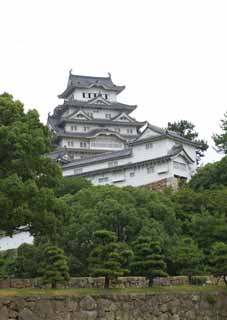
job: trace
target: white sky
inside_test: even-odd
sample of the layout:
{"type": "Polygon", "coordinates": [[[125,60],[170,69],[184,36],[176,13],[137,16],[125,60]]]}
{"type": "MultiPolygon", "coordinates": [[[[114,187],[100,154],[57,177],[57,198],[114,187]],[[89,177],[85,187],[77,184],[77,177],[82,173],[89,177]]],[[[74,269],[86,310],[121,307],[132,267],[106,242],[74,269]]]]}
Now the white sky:
{"type": "MultiPolygon", "coordinates": [[[[126,85],[126,89],[119,97],[119,101],[131,104],[138,104],[139,108],[132,115],[140,120],[146,120],[158,126],[166,126],[167,122],[183,119],[191,120],[196,126],[201,138],[206,138],[212,144],[211,135],[219,130],[219,122],[227,108],[227,0],[222,0],[82,0],[0,0],[0,37],[1,41],[0,58],[0,92],[7,91],[24,102],[26,109],[36,107],[45,123],[48,112],[52,112],[55,106],[61,102],[57,97],[66,87],[69,69],[73,68],[73,73],[78,74],[104,76],[111,71],[113,82],[126,85]]],[[[211,148],[205,161],[212,161],[219,158],[211,148]]]]}

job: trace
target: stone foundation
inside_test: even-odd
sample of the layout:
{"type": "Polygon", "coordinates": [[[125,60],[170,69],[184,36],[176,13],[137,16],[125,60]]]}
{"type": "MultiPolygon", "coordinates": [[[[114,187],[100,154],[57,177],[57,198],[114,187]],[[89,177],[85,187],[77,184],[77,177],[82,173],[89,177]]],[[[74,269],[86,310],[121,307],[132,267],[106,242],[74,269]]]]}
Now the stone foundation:
{"type": "Polygon", "coordinates": [[[62,296],[50,297],[16,297],[0,298],[0,320],[217,320],[227,320],[227,296],[220,293],[206,294],[182,294],[123,294],[91,296],[78,297],[78,296],[67,297],[62,296]]]}

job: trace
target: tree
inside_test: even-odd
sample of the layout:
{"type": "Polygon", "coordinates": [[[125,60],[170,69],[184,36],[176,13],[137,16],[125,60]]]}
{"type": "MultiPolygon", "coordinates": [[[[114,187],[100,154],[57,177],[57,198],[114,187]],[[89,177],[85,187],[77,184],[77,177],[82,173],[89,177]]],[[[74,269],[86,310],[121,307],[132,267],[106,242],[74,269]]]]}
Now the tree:
{"type": "Polygon", "coordinates": [[[213,139],[217,148],[217,151],[222,153],[227,154],[227,110],[224,115],[224,119],[221,120],[220,128],[221,128],[223,132],[220,134],[215,134],[213,135],[213,139]]]}
{"type": "Polygon", "coordinates": [[[57,189],[57,191],[56,191],[58,196],[62,196],[70,194],[73,195],[80,191],[82,189],[87,188],[91,186],[91,182],[86,179],[82,177],[64,177],[60,185],[57,189]]]}
{"type": "Polygon", "coordinates": [[[19,278],[34,278],[39,276],[39,269],[40,265],[43,260],[43,253],[45,246],[37,246],[30,244],[23,243],[17,250],[17,255],[15,263],[15,276],[19,278]]]}
{"type": "Polygon", "coordinates": [[[198,191],[209,189],[219,188],[222,186],[227,186],[227,156],[225,156],[219,161],[217,161],[213,163],[209,163],[202,167],[198,169],[197,173],[193,176],[189,183],[189,185],[193,190],[198,191]]]}
{"type": "Polygon", "coordinates": [[[109,288],[110,284],[110,280],[116,280],[118,276],[121,276],[128,273],[129,271],[128,269],[124,269],[122,266],[125,260],[131,255],[131,251],[122,250],[121,244],[117,241],[117,237],[115,233],[110,231],[104,230],[97,230],[94,235],[94,248],[91,252],[89,257],[89,261],[90,271],[92,275],[97,276],[105,276],[105,288],[109,288]]]}
{"type": "Polygon", "coordinates": [[[57,284],[57,283],[61,283],[69,280],[69,273],[68,260],[66,256],[64,255],[64,251],[61,249],[55,246],[49,246],[45,248],[42,266],[41,267],[40,272],[43,278],[44,283],[50,283],[52,288],[56,288],[57,284]]]}
{"type": "Polygon", "coordinates": [[[202,270],[202,266],[203,254],[194,240],[189,237],[183,236],[176,239],[172,239],[172,246],[170,246],[167,255],[168,264],[170,265],[169,268],[174,271],[175,274],[180,275],[187,275],[190,283],[192,275],[198,274],[202,270]]]}
{"type": "Polygon", "coordinates": [[[210,261],[211,270],[214,276],[222,276],[226,285],[227,285],[227,244],[222,242],[217,242],[213,244],[212,249],[210,256],[209,263],[210,261]]]}
{"type": "Polygon", "coordinates": [[[15,230],[21,230],[22,227],[34,234],[48,233],[52,238],[56,236],[58,228],[63,224],[59,221],[62,217],[62,207],[60,202],[56,197],[53,189],[58,186],[62,178],[60,169],[58,165],[54,163],[46,156],[51,149],[51,137],[47,127],[40,122],[38,114],[36,110],[31,110],[25,113],[22,102],[14,101],[12,96],[7,93],[0,95],[0,210],[1,214],[0,229],[11,235],[15,230]]]}
{"type": "Polygon", "coordinates": [[[170,123],[172,122],[168,122],[167,129],[173,131],[177,133],[181,136],[197,144],[198,147],[196,151],[197,157],[197,162],[199,162],[202,156],[203,158],[204,154],[204,153],[208,148],[209,147],[207,141],[206,141],[202,139],[198,139],[198,132],[195,131],[195,125],[192,123],[186,120],[179,120],[181,121],[170,123]]]}
{"type": "Polygon", "coordinates": [[[133,242],[134,255],[134,259],[131,265],[131,270],[132,274],[137,275],[144,276],[149,279],[149,285],[152,285],[154,277],[162,277],[167,276],[166,269],[166,265],[164,261],[163,257],[161,253],[160,243],[157,241],[155,241],[148,236],[139,236],[135,242],[133,242]]]}

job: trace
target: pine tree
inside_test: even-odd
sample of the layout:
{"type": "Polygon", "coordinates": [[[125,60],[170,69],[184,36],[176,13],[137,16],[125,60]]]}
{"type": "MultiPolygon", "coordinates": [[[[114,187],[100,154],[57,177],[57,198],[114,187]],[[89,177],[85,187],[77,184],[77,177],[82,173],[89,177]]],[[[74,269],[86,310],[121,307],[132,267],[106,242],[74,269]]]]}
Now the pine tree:
{"type": "Polygon", "coordinates": [[[40,271],[41,275],[42,273],[44,283],[51,283],[52,288],[56,288],[57,283],[59,283],[70,280],[69,279],[69,271],[68,260],[66,256],[64,255],[64,251],[61,249],[55,246],[47,246],[44,252],[44,261],[40,271]]]}
{"type": "Polygon", "coordinates": [[[217,151],[222,153],[227,154],[227,112],[225,112],[224,117],[225,118],[221,120],[220,128],[221,128],[223,132],[220,134],[215,134],[213,135],[213,139],[217,148],[217,151]]]}
{"type": "Polygon", "coordinates": [[[134,260],[131,264],[131,269],[133,274],[137,275],[144,276],[149,280],[149,285],[152,285],[154,277],[163,276],[161,277],[167,276],[166,269],[166,265],[161,254],[160,242],[155,241],[148,236],[139,236],[136,241],[133,242],[133,247],[135,256],[134,260]]]}
{"type": "Polygon", "coordinates": [[[224,279],[225,284],[227,285],[227,244],[226,244],[222,242],[217,242],[213,244],[211,252],[209,259],[209,261],[213,275],[223,277],[224,279]]]}
{"type": "Polygon", "coordinates": [[[105,288],[109,288],[110,284],[110,280],[116,280],[118,276],[121,276],[128,273],[128,269],[123,268],[124,262],[131,254],[130,250],[122,249],[121,243],[117,242],[117,237],[115,233],[110,231],[104,230],[99,230],[94,233],[95,242],[94,240],[95,245],[89,257],[89,267],[91,275],[96,276],[105,276],[105,288]]]}

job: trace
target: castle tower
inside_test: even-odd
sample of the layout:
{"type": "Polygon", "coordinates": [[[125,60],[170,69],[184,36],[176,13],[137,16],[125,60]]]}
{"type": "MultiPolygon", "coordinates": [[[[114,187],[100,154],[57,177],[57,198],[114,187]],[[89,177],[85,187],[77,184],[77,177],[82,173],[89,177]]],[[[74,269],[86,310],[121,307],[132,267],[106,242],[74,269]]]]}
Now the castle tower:
{"type": "Polygon", "coordinates": [[[119,151],[127,148],[129,142],[135,140],[140,133],[140,128],[144,126],[146,122],[139,122],[129,115],[135,110],[137,106],[120,103],[117,99],[119,94],[125,89],[125,86],[114,85],[110,74],[106,77],[99,77],[74,75],[70,72],[66,89],[58,97],[64,100],[63,104],[56,107],[52,115],[48,115],[48,126],[54,134],[57,152],[67,152],[69,159],[77,159],[86,158],[97,154],[115,151],[119,151]]]}

